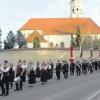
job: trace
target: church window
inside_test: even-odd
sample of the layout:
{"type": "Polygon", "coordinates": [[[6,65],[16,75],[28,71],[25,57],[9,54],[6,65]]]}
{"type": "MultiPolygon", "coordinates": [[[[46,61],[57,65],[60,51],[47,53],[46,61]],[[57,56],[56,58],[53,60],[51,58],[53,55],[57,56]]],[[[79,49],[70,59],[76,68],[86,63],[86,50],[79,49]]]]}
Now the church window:
{"type": "Polygon", "coordinates": [[[72,9],[73,14],[74,13],[74,9],[72,9]]]}
{"type": "Polygon", "coordinates": [[[65,46],[64,42],[61,42],[60,45],[61,48],[65,48],[65,46]]]}
{"type": "Polygon", "coordinates": [[[51,42],[49,47],[52,48],[53,48],[53,43],[51,42]]]}

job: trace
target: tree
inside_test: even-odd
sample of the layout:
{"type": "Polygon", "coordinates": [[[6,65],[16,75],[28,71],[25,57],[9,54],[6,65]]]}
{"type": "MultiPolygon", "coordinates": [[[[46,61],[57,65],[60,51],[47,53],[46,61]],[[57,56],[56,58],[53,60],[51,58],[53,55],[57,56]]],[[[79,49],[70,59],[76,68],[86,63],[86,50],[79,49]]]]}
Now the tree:
{"type": "Polygon", "coordinates": [[[83,47],[86,48],[91,48],[91,41],[93,41],[92,36],[90,35],[86,35],[82,44],[83,47]]]}
{"type": "Polygon", "coordinates": [[[73,38],[73,34],[71,34],[71,46],[75,47],[76,42],[74,36],[73,38]]]}
{"type": "Polygon", "coordinates": [[[15,38],[14,33],[11,31],[10,30],[7,36],[5,41],[4,39],[4,49],[12,49],[13,48],[16,41],[15,38]]]}
{"type": "Polygon", "coordinates": [[[19,30],[16,35],[16,42],[18,43],[19,47],[20,48],[21,48],[26,45],[27,45],[27,42],[25,38],[19,30]]]}
{"type": "Polygon", "coordinates": [[[76,39],[76,47],[80,47],[82,39],[81,38],[81,34],[79,26],[77,26],[76,39]]]}
{"type": "Polygon", "coordinates": [[[100,40],[97,35],[95,35],[93,40],[93,44],[92,42],[94,49],[99,49],[100,45],[100,40]]]}
{"type": "Polygon", "coordinates": [[[34,44],[34,48],[40,48],[40,41],[39,37],[35,37],[34,39],[34,43],[32,44],[34,44]]]}

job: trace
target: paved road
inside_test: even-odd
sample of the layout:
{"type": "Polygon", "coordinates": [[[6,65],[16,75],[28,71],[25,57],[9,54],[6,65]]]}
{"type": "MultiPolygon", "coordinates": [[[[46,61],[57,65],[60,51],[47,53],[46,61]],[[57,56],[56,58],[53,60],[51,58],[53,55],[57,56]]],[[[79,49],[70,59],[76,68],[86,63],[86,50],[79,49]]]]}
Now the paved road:
{"type": "Polygon", "coordinates": [[[60,81],[57,81],[55,78],[51,80],[47,83],[47,85],[42,86],[40,82],[39,82],[33,87],[31,88],[30,89],[26,83],[23,90],[19,92],[15,92],[12,90],[11,89],[10,96],[6,97],[0,97],[0,100],[100,100],[100,99],[98,99],[100,96],[100,73],[98,72],[99,73],[95,73],[92,75],[89,74],[88,76],[82,75],[84,76],[78,77],[74,76],[70,76],[70,78],[66,80],[62,78],[60,81]]]}

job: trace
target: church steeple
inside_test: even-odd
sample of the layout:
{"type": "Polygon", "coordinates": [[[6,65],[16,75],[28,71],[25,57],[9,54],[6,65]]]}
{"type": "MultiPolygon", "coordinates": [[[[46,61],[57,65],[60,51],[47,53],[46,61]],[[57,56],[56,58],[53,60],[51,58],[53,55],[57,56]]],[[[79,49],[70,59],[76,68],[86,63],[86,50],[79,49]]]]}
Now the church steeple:
{"type": "Polygon", "coordinates": [[[73,18],[77,18],[82,17],[82,0],[71,0],[70,3],[70,17],[73,18]]]}

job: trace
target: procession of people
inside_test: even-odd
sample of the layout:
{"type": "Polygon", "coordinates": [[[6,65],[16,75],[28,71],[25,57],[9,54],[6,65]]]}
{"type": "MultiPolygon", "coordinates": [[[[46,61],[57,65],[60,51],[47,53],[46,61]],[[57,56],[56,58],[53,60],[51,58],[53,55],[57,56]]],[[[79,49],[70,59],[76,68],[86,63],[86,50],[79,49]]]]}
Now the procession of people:
{"type": "Polygon", "coordinates": [[[71,63],[67,61],[64,61],[58,60],[55,65],[54,62],[50,60],[51,61],[45,62],[46,61],[39,62],[38,60],[36,64],[32,63],[34,62],[29,62],[29,65],[24,59],[23,62],[20,58],[20,61],[19,59],[17,65],[15,66],[11,63],[6,60],[2,62],[0,62],[0,92],[0,96],[7,96],[9,95],[9,91],[12,89],[15,91],[21,91],[23,88],[24,83],[28,83],[30,87],[34,87],[34,83],[35,84],[38,82],[36,81],[40,81],[42,85],[47,85],[45,84],[49,81],[47,80],[52,80],[55,74],[58,81],[59,80],[60,80],[62,75],[60,74],[63,74],[63,78],[66,79],[70,76],[68,75],[74,76],[72,75],[77,75],[78,77],[82,75],[87,75],[88,73],[92,74],[95,70],[96,71],[100,70],[100,59],[94,59],[90,58],[89,60],[86,60],[82,58],[78,60],[75,60],[71,63]],[[14,85],[15,85],[15,89],[14,89],[14,85]]]}

